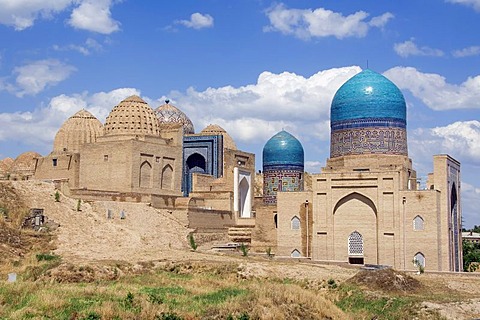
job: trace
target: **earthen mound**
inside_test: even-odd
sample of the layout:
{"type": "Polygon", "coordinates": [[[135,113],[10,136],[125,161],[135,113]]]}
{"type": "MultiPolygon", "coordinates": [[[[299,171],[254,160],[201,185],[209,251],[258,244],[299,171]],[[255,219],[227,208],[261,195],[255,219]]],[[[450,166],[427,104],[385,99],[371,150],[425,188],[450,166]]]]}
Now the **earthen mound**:
{"type": "Polygon", "coordinates": [[[364,286],[371,290],[378,290],[388,292],[413,292],[419,290],[423,285],[416,279],[410,276],[405,273],[389,268],[388,269],[368,270],[362,270],[345,282],[352,283],[364,286]]]}

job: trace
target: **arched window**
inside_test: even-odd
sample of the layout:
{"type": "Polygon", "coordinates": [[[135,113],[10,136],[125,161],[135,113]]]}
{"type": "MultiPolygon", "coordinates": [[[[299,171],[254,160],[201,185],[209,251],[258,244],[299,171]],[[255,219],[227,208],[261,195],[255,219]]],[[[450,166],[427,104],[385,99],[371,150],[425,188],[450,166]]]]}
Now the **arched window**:
{"type": "Polygon", "coordinates": [[[297,258],[301,257],[301,256],[300,252],[296,249],[294,249],[291,253],[291,257],[293,258],[297,258]]]}
{"type": "Polygon", "coordinates": [[[422,217],[418,215],[413,219],[413,229],[416,231],[424,230],[424,221],[422,217]]]}
{"type": "Polygon", "coordinates": [[[300,228],[300,219],[296,216],[294,216],[291,220],[291,229],[294,230],[299,230],[300,228]]]}
{"type": "Polygon", "coordinates": [[[349,235],[348,240],[348,254],[351,256],[363,256],[363,237],[358,231],[354,231],[349,235]]]}
{"type": "Polygon", "coordinates": [[[425,256],[420,252],[416,253],[413,260],[415,268],[420,266],[424,268],[425,266],[425,256]]]}

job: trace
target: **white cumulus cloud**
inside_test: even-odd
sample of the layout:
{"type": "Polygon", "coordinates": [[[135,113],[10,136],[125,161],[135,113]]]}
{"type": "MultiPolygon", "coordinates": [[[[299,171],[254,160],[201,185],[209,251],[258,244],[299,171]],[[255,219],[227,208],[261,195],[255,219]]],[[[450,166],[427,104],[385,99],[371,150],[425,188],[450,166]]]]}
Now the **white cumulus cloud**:
{"type": "Polygon", "coordinates": [[[402,57],[415,56],[434,56],[439,57],[444,55],[444,52],[438,49],[431,48],[426,46],[419,47],[414,41],[414,39],[406,41],[402,43],[398,43],[394,44],[394,49],[396,53],[402,57]]]}
{"type": "Polygon", "coordinates": [[[412,67],[395,67],[386,71],[384,75],[394,82],[399,88],[408,90],[430,108],[434,110],[469,109],[473,109],[480,108],[480,75],[474,77],[470,77],[459,85],[447,83],[446,78],[438,74],[428,73],[423,73],[412,67]]]}
{"type": "Polygon", "coordinates": [[[190,20],[180,20],[174,21],[178,24],[181,24],[189,28],[197,29],[208,28],[213,27],[214,23],[214,20],[212,16],[208,14],[203,14],[196,12],[198,13],[194,13],[190,16],[190,20]]]}
{"type": "Polygon", "coordinates": [[[5,25],[12,26],[19,31],[33,26],[36,19],[41,18],[49,18],[54,14],[62,11],[69,7],[72,3],[76,2],[73,0],[0,0],[0,23],[5,25]]]}
{"type": "Polygon", "coordinates": [[[120,88],[107,92],[101,92],[90,94],[86,92],[79,94],[66,95],[62,94],[51,99],[47,106],[38,108],[31,112],[0,113],[0,141],[17,141],[40,148],[37,150],[45,154],[51,151],[53,144],[53,140],[56,133],[64,121],[81,109],[85,109],[89,111],[104,123],[106,117],[116,104],[125,98],[131,95],[140,95],[140,91],[134,88],[120,88]]]}
{"type": "Polygon", "coordinates": [[[238,87],[227,86],[218,88],[208,88],[202,92],[190,87],[185,93],[173,92],[171,97],[178,105],[192,120],[197,128],[213,123],[217,123],[222,126],[236,139],[243,141],[253,141],[257,137],[268,138],[283,128],[306,136],[313,135],[317,137],[327,138],[329,128],[328,123],[331,100],[337,89],[348,79],[362,70],[358,67],[344,67],[321,71],[309,77],[303,76],[288,72],[277,74],[265,71],[259,75],[256,83],[238,87]]]}
{"type": "Polygon", "coordinates": [[[70,74],[76,70],[73,66],[64,63],[58,60],[52,59],[48,59],[46,60],[38,60],[22,66],[14,68],[13,73],[16,76],[15,83],[8,86],[9,90],[14,92],[17,96],[21,97],[25,95],[34,95],[44,90],[46,87],[53,86],[66,79],[70,76],[70,74]]]}
{"type": "Polygon", "coordinates": [[[453,51],[452,55],[457,58],[467,57],[471,56],[475,56],[480,55],[480,46],[471,46],[465,48],[453,51]]]}
{"type": "Polygon", "coordinates": [[[91,38],[88,38],[85,42],[84,44],[78,45],[74,44],[64,45],[63,46],[59,45],[55,45],[54,44],[53,49],[57,51],[76,51],[86,56],[90,55],[93,51],[101,51],[102,49],[102,45],[95,40],[91,38]]]}
{"type": "Polygon", "coordinates": [[[446,0],[446,2],[447,2],[464,5],[469,6],[474,8],[475,10],[480,12],[480,0],[446,0]]]}
{"type": "Polygon", "coordinates": [[[86,30],[103,34],[109,34],[120,30],[120,23],[112,18],[110,9],[113,4],[113,0],[85,0],[81,2],[79,6],[72,11],[70,18],[68,22],[72,27],[79,29],[86,30]]]}
{"type": "Polygon", "coordinates": [[[369,14],[363,11],[359,11],[351,15],[345,16],[341,13],[331,11],[323,8],[311,9],[289,9],[283,4],[278,4],[266,10],[266,14],[271,24],[264,28],[264,31],[277,31],[287,35],[293,35],[301,39],[309,39],[313,37],[326,37],[333,36],[339,39],[350,37],[365,37],[371,27],[376,27],[381,28],[394,16],[390,13],[385,13],[378,17],[374,17],[369,21],[367,21],[369,14]]]}

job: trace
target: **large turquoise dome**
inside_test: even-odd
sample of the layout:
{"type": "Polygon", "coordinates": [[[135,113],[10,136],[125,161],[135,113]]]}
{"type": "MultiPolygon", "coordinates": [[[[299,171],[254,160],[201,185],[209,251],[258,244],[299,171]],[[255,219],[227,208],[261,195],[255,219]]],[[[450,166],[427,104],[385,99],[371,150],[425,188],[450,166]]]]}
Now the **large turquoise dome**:
{"type": "Polygon", "coordinates": [[[406,121],[406,104],[402,93],[396,85],[384,76],[368,69],[359,73],[344,83],[336,93],[331,104],[331,122],[333,123],[346,120],[368,118],[388,118],[406,121]]]}
{"type": "Polygon", "coordinates": [[[331,145],[330,152],[332,158],[349,155],[372,154],[407,155],[406,128],[406,104],[403,94],[395,84],[381,74],[367,69],[354,76],[343,84],[336,93],[331,104],[331,145]]]}
{"type": "Polygon", "coordinates": [[[301,166],[303,169],[304,163],[304,151],[300,142],[292,135],[286,131],[282,130],[271,138],[265,145],[263,149],[263,168],[271,166],[301,166]]]}

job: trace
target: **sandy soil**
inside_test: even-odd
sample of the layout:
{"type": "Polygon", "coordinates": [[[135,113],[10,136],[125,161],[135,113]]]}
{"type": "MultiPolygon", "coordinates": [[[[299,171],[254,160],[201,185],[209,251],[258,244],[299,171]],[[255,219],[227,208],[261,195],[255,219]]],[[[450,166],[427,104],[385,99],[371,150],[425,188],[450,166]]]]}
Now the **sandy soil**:
{"type": "MultiPolygon", "coordinates": [[[[77,200],[62,196],[59,203],[54,200],[55,190],[53,184],[39,181],[18,181],[12,183],[29,207],[44,208],[46,216],[61,225],[57,230],[56,251],[65,261],[78,264],[99,263],[103,261],[124,261],[134,264],[145,261],[184,263],[194,261],[220,262],[237,264],[240,277],[281,278],[301,279],[314,284],[331,278],[340,283],[348,279],[357,273],[358,269],[335,265],[304,263],[306,262],[271,260],[251,255],[247,258],[232,254],[216,253],[210,250],[208,246],[202,246],[200,252],[191,252],[186,237],[191,231],[178,220],[167,210],[160,210],[143,203],[124,203],[103,201],[93,202],[82,202],[81,211],[77,211],[77,200]],[[107,209],[113,212],[113,219],[107,219],[107,209]],[[119,219],[122,209],[125,213],[125,219],[119,219]]],[[[458,296],[458,303],[439,303],[425,302],[422,307],[426,310],[436,310],[447,319],[465,319],[480,318],[480,276],[473,274],[428,273],[420,275],[412,275],[433,291],[444,290],[458,296]]]]}

